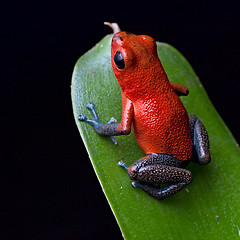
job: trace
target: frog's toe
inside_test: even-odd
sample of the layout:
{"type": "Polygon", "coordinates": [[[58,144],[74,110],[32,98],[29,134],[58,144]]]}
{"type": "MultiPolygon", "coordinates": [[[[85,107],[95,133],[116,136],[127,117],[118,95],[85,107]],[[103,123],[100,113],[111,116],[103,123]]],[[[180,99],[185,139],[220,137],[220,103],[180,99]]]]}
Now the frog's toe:
{"type": "Polygon", "coordinates": [[[78,117],[78,120],[81,121],[87,121],[87,119],[84,115],[80,114],[78,117]]]}
{"type": "Polygon", "coordinates": [[[128,169],[128,167],[126,163],[125,164],[122,160],[118,162],[118,165],[124,167],[127,171],[128,169]]]}
{"type": "Polygon", "coordinates": [[[94,108],[94,104],[92,103],[88,103],[86,106],[87,108],[92,109],[94,108]]]}
{"type": "Polygon", "coordinates": [[[113,136],[109,136],[110,140],[116,145],[118,144],[118,142],[113,136]]]}
{"type": "Polygon", "coordinates": [[[117,123],[117,120],[113,117],[112,117],[107,124],[117,123]]]}
{"type": "Polygon", "coordinates": [[[99,123],[101,123],[97,115],[97,113],[95,109],[95,105],[92,103],[88,103],[86,106],[92,113],[94,117],[94,120],[98,122],[99,123]]]}
{"type": "Polygon", "coordinates": [[[131,183],[132,187],[137,188],[142,188],[142,184],[139,182],[133,182],[131,183]]]}

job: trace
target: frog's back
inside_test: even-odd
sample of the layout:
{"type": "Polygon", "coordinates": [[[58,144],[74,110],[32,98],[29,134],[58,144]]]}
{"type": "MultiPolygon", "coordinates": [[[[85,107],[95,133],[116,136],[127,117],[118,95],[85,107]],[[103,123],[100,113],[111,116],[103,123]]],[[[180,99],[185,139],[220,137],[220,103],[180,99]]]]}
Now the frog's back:
{"type": "Polygon", "coordinates": [[[181,101],[174,91],[170,89],[170,92],[158,95],[151,96],[151,98],[145,98],[134,103],[134,119],[133,128],[137,142],[142,149],[147,154],[154,153],[171,154],[181,161],[191,160],[192,150],[190,133],[189,120],[187,112],[181,101]]]}

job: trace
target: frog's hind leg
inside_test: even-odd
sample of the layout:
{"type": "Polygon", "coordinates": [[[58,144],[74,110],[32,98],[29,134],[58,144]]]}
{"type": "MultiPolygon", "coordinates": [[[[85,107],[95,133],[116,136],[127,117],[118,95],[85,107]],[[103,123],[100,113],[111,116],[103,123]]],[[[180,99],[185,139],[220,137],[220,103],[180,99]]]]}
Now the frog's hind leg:
{"type": "Polygon", "coordinates": [[[202,122],[194,115],[190,115],[189,118],[190,127],[192,144],[193,146],[193,154],[192,161],[204,165],[208,164],[211,160],[211,157],[209,151],[209,140],[207,132],[202,122]]]}
{"type": "Polygon", "coordinates": [[[185,169],[180,168],[181,164],[177,159],[170,155],[162,154],[150,154],[145,157],[137,161],[129,167],[124,163],[120,160],[119,164],[128,170],[129,177],[133,180],[137,180],[137,182],[133,182],[132,185],[134,187],[139,187],[141,188],[150,195],[157,199],[164,199],[173,195],[178,192],[192,181],[192,176],[191,172],[185,169]],[[159,185],[162,184],[168,184],[163,187],[157,187],[154,185],[159,185]]]}
{"type": "Polygon", "coordinates": [[[155,198],[159,200],[162,200],[171,196],[178,192],[182,189],[188,184],[184,183],[179,183],[168,185],[164,187],[160,188],[154,187],[153,185],[146,183],[136,182],[132,182],[132,186],[135,187],[137,187],[143,189],[146,193],[155,198]]]}

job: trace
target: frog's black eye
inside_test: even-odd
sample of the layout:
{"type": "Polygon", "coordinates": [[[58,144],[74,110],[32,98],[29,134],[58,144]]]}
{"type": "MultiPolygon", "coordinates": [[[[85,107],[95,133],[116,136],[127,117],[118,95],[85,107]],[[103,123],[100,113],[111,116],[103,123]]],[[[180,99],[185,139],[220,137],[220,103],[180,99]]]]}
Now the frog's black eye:
{"type": "Polygon", "coordinates": [[[125,68],[125,64],[123,56],[121,52],[119,51],[117,51],[114,57],[114,62],[117,68],[121,70],[125,68]]]}

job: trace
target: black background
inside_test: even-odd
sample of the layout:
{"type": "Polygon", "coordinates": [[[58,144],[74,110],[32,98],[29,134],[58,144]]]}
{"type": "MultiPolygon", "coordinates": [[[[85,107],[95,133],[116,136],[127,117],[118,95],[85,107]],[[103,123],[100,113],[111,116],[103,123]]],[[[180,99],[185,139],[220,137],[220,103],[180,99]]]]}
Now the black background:
{"type": "Polygon", "coordinates": [[[162,42],[168,42],[182,52],[192,65],[202,82],[218,111],[238,141],[240,137],[239,116],[239,80],[238,76],[240,51],[239,46],[239,1],[233,1],[136,1],[57,1],[9,1],[0,2],[1,21],[1,93],[2,145],[2,165],[8,164],[8,169],[1,175],[2,188],[1,192],[4,210],[1,214],[2,220],[3,239],[122,239],[120,231],[95,175],[75,124],[72,112],[70,92],[71,77],[74,65],[78,58],[112,30],[103,25],[104,20],[118,22],[121,29],[138,34],[147,34],[162,42]],[[10,202],[14,208],[6,207],[10,202]],[[17,224],[17,228],[13,223],[13,219],[17,224]],[[13,218],[10,213],[14,213],[13,218]]]}

